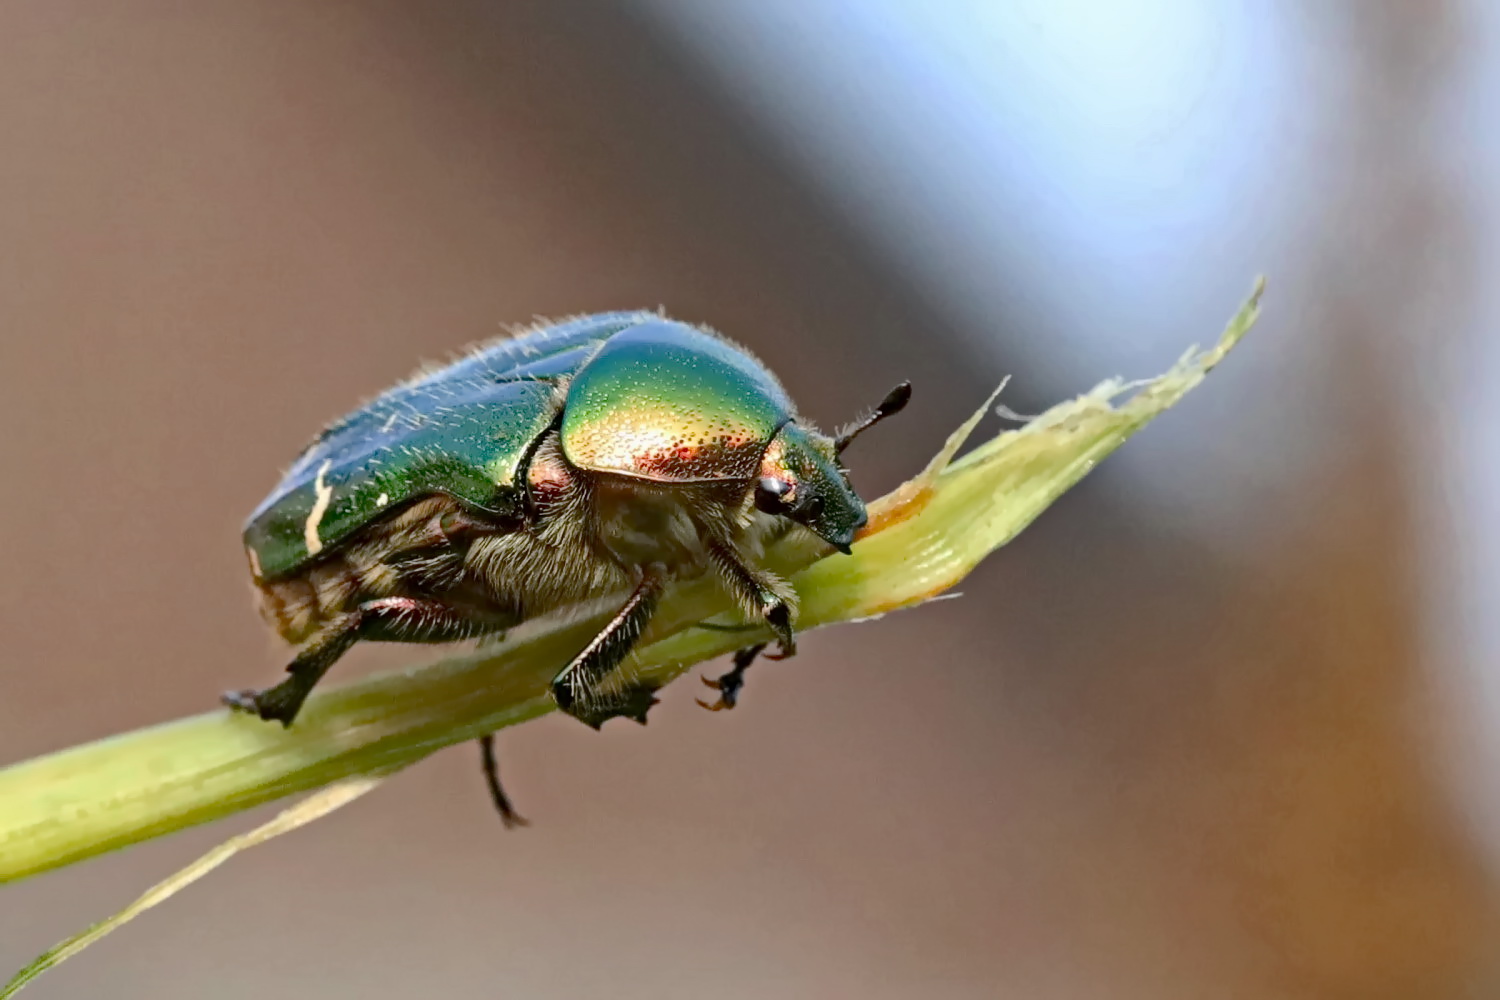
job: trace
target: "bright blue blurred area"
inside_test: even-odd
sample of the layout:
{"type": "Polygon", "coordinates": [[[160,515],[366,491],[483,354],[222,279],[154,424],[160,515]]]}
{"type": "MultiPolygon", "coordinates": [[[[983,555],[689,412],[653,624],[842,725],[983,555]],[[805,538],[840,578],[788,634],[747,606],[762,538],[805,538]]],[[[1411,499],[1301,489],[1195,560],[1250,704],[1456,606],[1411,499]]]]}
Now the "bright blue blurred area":
{"type": "Polygon", "coordinates": [[[1155,0],[1149,3],[956,3],[734,2],[702,5],[664,1],[649,4],[775,133],[798,164],[821,179],[849,213],[903,267],[923,277],[933,298],[986,346],[985,325],[1018,303],[1044,315],[1048,349],[1115,364],[1137,365],[1153,343],[1171,351],[1239,295],[1289,219],[1305,209],[1306,191],[1278,181],[1293,172],[1305,182],[1317,160],[1323,109],[1299,100],[1317,53],[1271,9],[1155,0]]]}

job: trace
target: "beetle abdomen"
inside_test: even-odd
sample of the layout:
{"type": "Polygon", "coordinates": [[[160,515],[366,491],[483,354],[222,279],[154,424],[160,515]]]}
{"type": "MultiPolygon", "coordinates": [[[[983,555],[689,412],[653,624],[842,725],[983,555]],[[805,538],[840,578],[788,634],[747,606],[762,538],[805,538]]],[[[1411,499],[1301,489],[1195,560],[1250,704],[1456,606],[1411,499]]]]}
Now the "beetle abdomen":
{"type": "Polygon", "coordinates": [[[299,644],[314,634],[323,624],[352,604],[361,587],[359,575],[341,559],[327,561],[297,576],[269,582],[261,582],[257,586],[262,616],[285,642],[299,644]]]}
{"type": "Polygon", "coordinates": [[[435,495],[405,506],[385,519],[371,524],[358,540],[305,565],[298,573],[279,579],[258,581],[263,616],[288,643],[302,643],[323,625],[366,601],[393,596],[428,597],[449,591],[462,598],[463,564],[470,541],[458,534],[450,534],[443,524],[464,512],[450,497],[435,495]]]}

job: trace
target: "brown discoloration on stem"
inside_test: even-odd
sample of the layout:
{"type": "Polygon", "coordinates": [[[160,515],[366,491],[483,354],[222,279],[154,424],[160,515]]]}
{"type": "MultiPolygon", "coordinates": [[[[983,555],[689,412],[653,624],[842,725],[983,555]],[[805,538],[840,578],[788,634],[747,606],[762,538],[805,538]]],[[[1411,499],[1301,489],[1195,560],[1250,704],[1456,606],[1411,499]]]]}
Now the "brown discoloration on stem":
{"type": "Polygon", "coordinates": [[[947,439],[943,447],[919,475],[868,506],[869,522],[856,536],[856,540],[863,540],[919,514],[930,502],[936,481],[980,422],[990,411],[1006,383],[1002,382],[979,409],[947,439]]]}

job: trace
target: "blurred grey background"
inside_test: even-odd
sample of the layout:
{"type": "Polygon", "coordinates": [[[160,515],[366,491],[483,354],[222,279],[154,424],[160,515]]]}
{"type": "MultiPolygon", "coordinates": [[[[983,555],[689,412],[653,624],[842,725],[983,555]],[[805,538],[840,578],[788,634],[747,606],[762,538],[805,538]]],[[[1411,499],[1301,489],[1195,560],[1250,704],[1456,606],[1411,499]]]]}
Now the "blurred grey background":
{"type": "MultiPolygon", "coordinates": [[[[209,707],[220,689],[273,680],[285,660],[254,614],[237,539],[240,523],[313,429],[413,367],[534,316],[656,305],[744,340],[772,364],[815,420],[836,425],[905,377],[917,384],[911,410],[856,450],[856,482],[871,495],[909,475],[1006,373],[1009,406],[1031,412],[1111,375],[1149,376],[1218,331],[1260,271],[1272,279],[1263,323],[1210,384],[1134,442],[965,583],[963,599],[807,637],[796,661],[759,668],[740,711],[709,716],[677,685],[647,729],[548,718],[502,735],[507,783],[534,827],[506,835],[490,811],[471,747],[440,754],[334,817],[248,854],[35,985],[35,997],[449,997],[1457,998],[1499,995],[1500,651],[1500,393],[1500,5],[1478,0],[1289,3],[821,0],[462,0],[444,4],[14,0],[0,5],[0,607],[0,763],[209,707]]],[[[0,971],[9,972],[253,819],[244,816],[0,890],[0,971]]],[[[380,648],[349,658],[339,677],[429,654],[380,648]]]]}

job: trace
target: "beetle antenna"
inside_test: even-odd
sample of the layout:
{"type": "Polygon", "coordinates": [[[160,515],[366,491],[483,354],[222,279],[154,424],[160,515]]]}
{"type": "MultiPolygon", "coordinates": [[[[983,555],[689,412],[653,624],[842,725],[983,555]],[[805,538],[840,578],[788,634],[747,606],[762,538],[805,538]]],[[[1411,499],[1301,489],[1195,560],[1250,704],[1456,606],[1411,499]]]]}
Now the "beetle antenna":
{"type": "Polygon", "coordinates": [[[842,431],[835,440],[835,451],[840,454],[849,446],[858,435],[883,420],[901,411],[909,402],[911,394],[911,383],[903,382],[893,388],[870,414],[842,431]]]}

